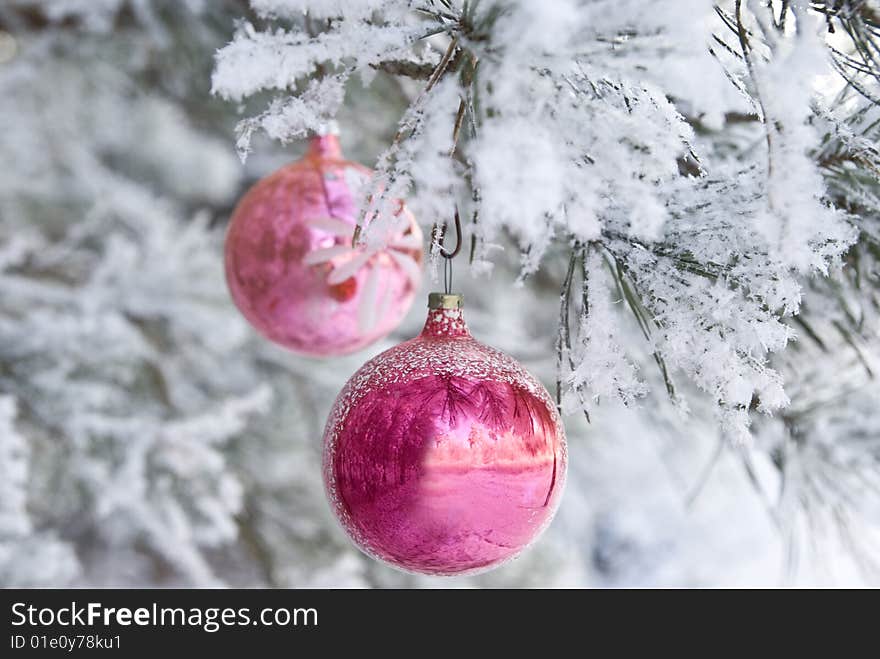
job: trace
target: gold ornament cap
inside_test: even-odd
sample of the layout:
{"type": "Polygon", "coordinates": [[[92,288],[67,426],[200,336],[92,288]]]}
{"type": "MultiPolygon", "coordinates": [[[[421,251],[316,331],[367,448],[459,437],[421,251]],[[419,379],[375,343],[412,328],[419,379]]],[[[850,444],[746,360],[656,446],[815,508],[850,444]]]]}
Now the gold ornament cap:
{"type": "Polygon", "coordinates": [[[329,135],[338,136],[340,135],[340,131],[338,121],[332,119],[322,121],[314,127],[313,134],[316,136],[321,137],[329,135]]]}
{"type": "Polygon", "coordinates": [[[452,294],[432,292],[433,293],[429,293],[428,302],[428,309],[461,309],[463,306],[463,297],[459,294],[452,294]]]}

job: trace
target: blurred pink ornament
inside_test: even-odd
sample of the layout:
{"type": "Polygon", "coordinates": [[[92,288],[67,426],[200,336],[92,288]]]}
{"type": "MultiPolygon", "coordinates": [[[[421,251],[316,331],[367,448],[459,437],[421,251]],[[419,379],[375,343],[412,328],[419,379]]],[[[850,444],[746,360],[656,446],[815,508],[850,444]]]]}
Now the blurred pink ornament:
{"type": "Polygon", "coordinates": [[[406,571],[437,575],[456,575],[488,570],[517,555],[545,529],[556,510],[564,484],[567,460],[564,430],[547,390],[514,359],[473,339],[462,318],[459,296],[431,294],[428,319],[420,336],[384,352],[367,363],[346,383],[330,414],[324,437],[324,480],[329,500],[348,535],[369,555],[406,571]]]}
{"type": "Polygon", "coordinates": [[[256,183],[241,200],[230,222],[225,245],[226,278],[234,302],[250,323],[267,338],[294,351],[315,356],[338,355],[356,351],[387,335],[400,323],[411,305],[421,277],[422,235],[413,217],[400,200],[392,217],[378,225],[369,245],[350,246],[357,219],[357,187],[366,183],[372,171],[343,158],[337,136],[325,135],[312,138],[306,155],[256,183]]]}

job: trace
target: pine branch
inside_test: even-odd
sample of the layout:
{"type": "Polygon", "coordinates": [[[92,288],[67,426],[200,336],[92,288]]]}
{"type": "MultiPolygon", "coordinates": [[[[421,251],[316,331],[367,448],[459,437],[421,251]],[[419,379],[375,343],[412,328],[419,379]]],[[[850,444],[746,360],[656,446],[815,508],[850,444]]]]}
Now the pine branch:
{"type": "Polygon", "coordinates": [[[389,60],[374,64],[369,64],[374,69],[393,76],[400,76],[417,80],[429,80],[435,69],[435,64],[417,62],[406,60],[389,60]]]}
{"type": "MultiPolygon", "coordinates": [[[[556,399],[558,412],[562,415],[563,373],[567,368],[569,374],[577,368],[572,356],[572,348],[570,322],[571,295],[575,270],[578,260],[583,264],[584,272],[588,247],[575,243],[572,249],[566,274],[563,281],[560,297],[560,306],[558,330],[556,346],[557,356],[557,368],[556,399]]],[[[591,422],[587,403],[581,386],[575,385],[574,390],[578,397],[587,422],[591,422]]],[[[586,315],[588,311],[587,297],[588,281],[584,274],[583,287],[583,305],[582,314],[586,315]]]]}

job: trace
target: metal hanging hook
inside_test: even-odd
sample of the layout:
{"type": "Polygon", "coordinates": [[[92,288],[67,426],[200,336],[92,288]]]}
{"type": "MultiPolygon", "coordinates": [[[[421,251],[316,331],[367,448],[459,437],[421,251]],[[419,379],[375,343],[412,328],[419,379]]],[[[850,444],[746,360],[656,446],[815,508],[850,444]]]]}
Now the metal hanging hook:
{"type": "Polygon", "coordinates": [[[445,223],[440,231],[438,239],[439,251],[441,256],[446,259],[451,259],[458,255],[462,246],[462,229],[458,207],[456,205],[454,217],[454,223],[456,234],[456,244],[454,250],[450,252],[444,247],[444,241],[446,229],[445,223]]]}
{"type": "Polygon", "coordinates": [[[452,260],[460,252],[462,245],[462,230],[459,211],[456,205],[454,217],[454,222],[456,233],[456,246],[451,252],[444,247],[444,243],[447,226],[445,222],[441,227],[435,224],[432,233],[440,255],[444,258],[444,288],[446,293],[449,294],[452,288],[452,260]]]}

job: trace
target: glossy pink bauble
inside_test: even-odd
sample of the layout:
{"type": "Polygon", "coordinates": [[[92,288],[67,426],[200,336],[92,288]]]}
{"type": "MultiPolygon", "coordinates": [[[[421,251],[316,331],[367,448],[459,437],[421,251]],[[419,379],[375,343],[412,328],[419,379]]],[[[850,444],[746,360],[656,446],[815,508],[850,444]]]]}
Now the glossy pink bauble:
{"type": "Polygon", "coordinates": [[[226,277],[231,294],[239,310],[265,337],[292,350],[314,356],[340,355],[358,350],[393,331],[411,306],[421,276],[422,234],[410,213],[400,201],[386,237],[372,246],[350,247],[357,216],[356,188],[367,181],[371,170],[342,158],[337,136],[327,135],[313,138],[306,156],[256,183],[241,200],[231,220],[225,243],[226,277]]]}
{"type": "Polygon", "coordinates": [[[545,527],[554,515],[564,484],[567,457],[563,427],[546,389],[514,359],[471,338],[458,309],[432,309],[420,336],[386,351],[364,365],[347,383],[333,406],[324,436],[324,480],[330,502],[348,535],[367,554],[406,571],[437,575],[457,575],[487,570],[520,553],[545,527]]]}

